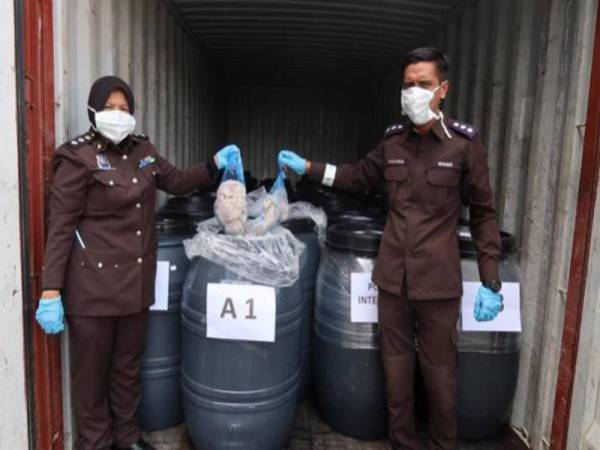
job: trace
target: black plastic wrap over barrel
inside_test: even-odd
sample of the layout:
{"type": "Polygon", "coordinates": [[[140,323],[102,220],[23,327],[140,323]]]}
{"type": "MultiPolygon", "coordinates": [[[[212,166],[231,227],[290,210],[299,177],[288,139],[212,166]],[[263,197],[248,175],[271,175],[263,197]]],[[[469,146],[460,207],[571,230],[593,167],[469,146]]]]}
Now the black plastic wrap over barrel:
{"type": "Polygon", "coordinates": [[[158,214],[156,223],[158,236],[158,250],[157,261],[169,261],[169,305],[167,311],[149,311],[145,342],[145,348],[140,375],[142,390],[142,395],[138,415],[141,427],[145,430],[152,431],[173,427],[183,422],[183,413],[181,403],[180,374],[181,352],[181,321],[180,316],[183,285],[189,265],[189,261],[184,252],[182,241],[190,236],[191,225],[188,215],[166,215],[158,214]]]}
{"type": "Polygon", "coordinates": [[[277,311],[275,343],[208,339],[206,333],[206,296],[208,283],[238,283],[253,284],[225,268],[197,256],[192,262],[185,285],[182,314],[183,328],[182,382],[184,410],[188,431],[195,448],[216,450],[227,449],[266,450],[279,450],[285,447],[294,421],[300,386],[302,362],[302,333],[303,307],[298,283],[289,288],[276,289],[277,311]]]}
{"type": "MultiPolygon", "coordinates": [[[[459,352],[457,374],[457,390],[458,431],[460,439],[481,440],[494,436],[508,420],[517,385],[520,349],[519,341],[520,333],[488,332],[463,332],[459,335],[459,352]]],[[[461,262],[464,281],[480,282],[477,263],[477,253],[468,226],[459,226],[459,241],[461,252],[461,262]]],[[[502,258],[499,264],[501,282],[518,282],[520,278],[514,237],[502,231],[502,258]]]]}
{"type": "Polygon", "coordinates": [[[371,273],[381,237],[382,230],[372,225],[365,226],[350,223],[334,225],[327,233],[327,245],[322,256],[318,274],[313,337],[313,371],[314,387],[320,411],[327,423],[338,432],[355,438],[374,439],[385,437],[387,432],[387,419],[384,376],[380,355],[376,324],[360,323],[351,323],[351,273],[371,273]]]}

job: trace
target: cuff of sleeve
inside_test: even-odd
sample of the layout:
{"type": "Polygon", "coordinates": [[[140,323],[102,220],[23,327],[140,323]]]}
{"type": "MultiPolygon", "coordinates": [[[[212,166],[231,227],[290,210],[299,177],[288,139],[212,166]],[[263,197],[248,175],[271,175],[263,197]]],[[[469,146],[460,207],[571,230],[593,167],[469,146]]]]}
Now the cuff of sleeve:
{"type": "Polygon", "coordinates": [[[325,171],[326,165],[322,163],[311,162],[310,168],[307,174],[310,179],[316,181],[321,182],[325,173],[325,171]]]}
{"type": "Polygon", "coordinates": [[[44,272],[42,278],[42,290],[62,290],[64,284],[62,280],[63,277],[58,274],[48,272],[44,272]]]}
{"type": "Polygon", "coordinates": [[[491,259],[479,260],[479,270],[480,278],[482,282],[494,280],[500,280],[498,269],[498,265],[497,261],[491,259]]]}

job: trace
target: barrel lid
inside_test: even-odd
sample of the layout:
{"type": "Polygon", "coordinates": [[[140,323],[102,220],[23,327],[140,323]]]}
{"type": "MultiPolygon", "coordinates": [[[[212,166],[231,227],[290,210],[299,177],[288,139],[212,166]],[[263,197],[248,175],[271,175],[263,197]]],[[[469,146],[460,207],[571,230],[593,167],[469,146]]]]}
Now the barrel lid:
{"type": "Polygon", "coordinates": [[[287,229],[293,234],[308,233],[312,233],[316,232],[316,226],[315,222],[311,219],[306,217],[307,218],[292,218],[285,221],[281,225],[287,229]]]}
{"type": "Polygon", "coordinates": [[[163,212],[156,213],[156,231],[163,235],[188,234],[192,232],[193,230],[191,217],[187,214],[183,213],[163,212]]]}
{"type": "Polygon", "coordinates": [[[380,227],[383,227],[385,219],[382,215],[373,212],[358,210],[348,210],[346,211],[333,211],[328,214],[328,223],[332,226],[339,223],[349,223],[370,224],[374,223],[380,227]]]}
{"type": "MultiPolygon", "coordinates": [[[[459,243],[461,255],[468,256],[477,256],[478,252],[472,237],[470,229],[468,225],[461,223],[458,227],[458,231],[459,243]]],[[[513,235],[505,231],[500,231],[501,239],[501,248],[502,256],[505,257],[516,252],[516,240],[513,235]]]]}
{"type": "Polygon", "coordinates": [[[381,226],[374,222],[366,224],[354,223],[341,223],[334,225],[328,229],[326,243],[329,248],[373,256],[377,254],[382,236],[383,232],[381,226]]]}

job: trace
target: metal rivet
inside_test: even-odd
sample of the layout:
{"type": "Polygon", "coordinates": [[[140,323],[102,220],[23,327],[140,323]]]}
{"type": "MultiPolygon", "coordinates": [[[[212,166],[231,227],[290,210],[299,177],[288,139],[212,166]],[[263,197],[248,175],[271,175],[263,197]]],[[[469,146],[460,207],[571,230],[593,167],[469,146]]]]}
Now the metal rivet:
{"type": "Polygon", "coordinates": [[[152,173],[154,177],[156,174],[156,173],[153,169],[152,173]]]}
{"type": "Polygon", "coordinates": [[[129,157],[125,154],[123,154],[122,157],[123,160],[127,160],[128,158],[129,157]]]}
{"type": "Polygon", "coordinates": [[[141,236],[142,232],[141,230],[137,230],[136,233],[137,236],[141,236]]]}
{"type": "Polygon", "coordinates": [[[453,124],[456,128],[457,127],[460,125],[458,122],[454,122],[453,124]]]}
{"type": "Polygon", "coordinates": [[[102,268],[103,267],[103,263],[101,262],[99,262],[97,266],[99,267],[97,268],[102,268]]]}
{"type": "Polygon", "coordinates": [[[142,259],[141,257],[137,259],[137,263],[140,264],[141,264],[143,260],[142,259]]]}
{"type": "Polygon", "coordinates": [[[135,205],[137,209],[140,209],[141,208],[141,204],[139,203],[138,203],[135,205]]]}
{"type": "Polygon", "coordinates": [[[463,124],[463,125],[460,126],[460,128],[464,130],[465,128],[466,130],[467,126],[463,124]]]}
{"type": "Polygon", "coordinates": [[[91,138],[91,136],[86,134],[84,137],[85,139],[89,141],[91,138]]]}
{"type": "Polygon", "coordinates": [[[469,128],[466,130],[470,133],[472,133],[474,131],[473,128],[469,128]]]}
{"type": "Polygon", "coordinates": [[[114,186],[114,181],[113,180],[109,180],[109,184],[110,186],[114,186]]]}
{"type": "Polygon", "coordinates": [[[97,144],[97,148],[100,149],[102,148],[102,145],[101,144],[97,144]]]}
{"type": "Polygon", "coordinates": [[[85,264],[86,263],[82,262],[79,264],[83,267],[85,264]]]}
{"type": "Polygon", "coordinates": [[[114,267],[116,269],[118,269],[119,265],[118,267],[118,264],[115,264],[114,267]]]}
{"type": "Polygon", "coordinates": [[[74,140],[72,141],[71,142],[72,145],[77,145],[77,141],[74,140]]]}
{"type": "Polygon", "coordinates": [[[133,183],[136,184],[138,183],[138,179],[134,177],[132,180],[133,183]]]}
{"type": "Polygon", "coordinates": [[[85,142],[85,140],[84,139],[80,137],[79,139],[78,137],[78,141],[81,143],[85,142]]]}

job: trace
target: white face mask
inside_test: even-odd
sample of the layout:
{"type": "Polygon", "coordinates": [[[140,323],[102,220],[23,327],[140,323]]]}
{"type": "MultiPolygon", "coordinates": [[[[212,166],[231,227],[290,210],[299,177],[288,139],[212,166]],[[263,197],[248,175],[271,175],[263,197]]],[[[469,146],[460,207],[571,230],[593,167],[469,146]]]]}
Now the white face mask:
{"type": "Polygon", "coordinates": [[[439,115],[431,110],[430,103],[433,98],[435,93],[442,85],[438,85],[433,91],[416,86],[402,90],[401,101],[403,115],[404,114],[408,115],[411,122],[417,125],[423,125],[434,119],[440,119],[439,115]]]}
{"type": "Polygon", "coordinates": [[[121,142],[134,131],[136,124],[135,118],[129,113],[119,110],[105,110],[98,112],[88,106],[88,109],[95,113],[95,129],[116,145],[117,145],[121,142]]]}

